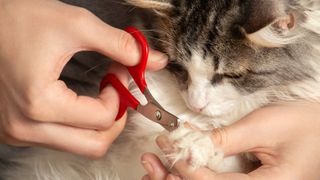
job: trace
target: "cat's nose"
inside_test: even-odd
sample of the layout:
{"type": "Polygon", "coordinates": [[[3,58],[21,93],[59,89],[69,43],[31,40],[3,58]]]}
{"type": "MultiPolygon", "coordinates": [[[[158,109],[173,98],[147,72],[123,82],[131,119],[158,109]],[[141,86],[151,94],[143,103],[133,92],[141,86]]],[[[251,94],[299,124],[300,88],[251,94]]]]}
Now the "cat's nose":
{"type": "Polygon", "coordinates": [[[188,103],[191,109],[196,112],[201,112],[207,105],[207,101],[205,97],[206,97],[205,94],[198,91],[189,91],[188,103]]]}
{"type": "Polygon", "coordinates": [[[207,106],[202,106],[204,107],[192,107],[193,111],[198,112],[202,112],[205,108],[207,106]]]}

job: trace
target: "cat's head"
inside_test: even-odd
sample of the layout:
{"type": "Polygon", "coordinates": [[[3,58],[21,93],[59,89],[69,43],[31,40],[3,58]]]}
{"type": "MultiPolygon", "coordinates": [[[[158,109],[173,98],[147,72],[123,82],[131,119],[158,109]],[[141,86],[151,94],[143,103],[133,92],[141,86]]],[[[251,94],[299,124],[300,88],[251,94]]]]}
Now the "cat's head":
{"type": "Polygon", "coordinates": [[[154,41],[157,46],[168,54],[171,60],[168,66],[169,71],[173,73],[178,79],[182,93],[187,105],[195,111],[214,116],[218,116],[233,110],[241,98],[257,93],[282,87],[311,78],[312,70],[306,62],[301,61],[304,57],[304,53],[309,51],[310,47],[301,41],[301,28],[298,24],[305,20],[304,11],[298,1],[290,0],[126,0],[137,7],[152,10],[155,16],[146,26],[156,32],[155,37],[159,39],[154,41]]]}

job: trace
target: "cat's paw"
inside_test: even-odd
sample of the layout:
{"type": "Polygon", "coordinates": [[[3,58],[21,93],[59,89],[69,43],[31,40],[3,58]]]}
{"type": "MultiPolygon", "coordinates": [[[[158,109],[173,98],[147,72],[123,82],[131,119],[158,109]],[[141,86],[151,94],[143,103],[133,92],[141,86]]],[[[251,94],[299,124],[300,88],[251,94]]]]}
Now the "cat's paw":
{"type": "Polygon", "coordinates": [[[168,137],[170,142],[172,143],[172,152],[168,155],[174,165],[174,163],[180,160],[186,160],[190,163],[192,167],[196,169],[202,167],[207,167],[211,169],[215,169],[219,163],[223,160],[224,154],[220,149],[215,146],[209,134],[204,133],[200,131],[195,130],[185,127],[183,125],[176,130],[170,133],[168,137]]]}

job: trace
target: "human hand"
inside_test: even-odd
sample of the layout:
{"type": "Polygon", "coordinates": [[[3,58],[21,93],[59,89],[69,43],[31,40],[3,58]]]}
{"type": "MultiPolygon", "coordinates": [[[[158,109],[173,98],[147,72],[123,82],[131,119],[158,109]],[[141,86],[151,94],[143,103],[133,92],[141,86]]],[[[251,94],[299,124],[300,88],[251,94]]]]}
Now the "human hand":
{"type": "MultiPolygon", "coordinates": [[[[17,146],[29,146],[36,145],[48,147],[94,157],[99,157],[104,155],[109,146],[122,130],[125,124],[125,116],[119,122],[114,122],[118,109],[119,102],[117,92],[111,87],[105,88],[97,98],[83,97],[68,89],[64,82],[58,80],[63,68],[73,55],[80,51],[97,51],[124,65],[131,66],[138,64],[140,53],[139,47],[132,36],[121,30],[112,27],[104,23],[91,13],[85,9],[68,5],[56,0],[0,0],[0,104],[0,143],[4,143],[17,146]]],[[[152,70],[162,69],[166,64],[167,56],[151,49],[148,68],[152,70]]],[[[123,68],[117,66],[111,69],[125,85],[128,77],[123,68]]]]}
{"type": "MultiPolygon", "coordinates": [[[[320,175],[319,169],[320,167],[320,142],[318,138],[320,135],[320,114],[319,116],[320,105],[316,103],[302,102],[294,102],[285,104],[269,106],[255,111],[234,124],[219,130],[215,130],[212,134],[213,141],[223,149],[226,157],[245,152],[253,153],[261,162],[262,166],[248,174],[234,173],[216,173],[207,168],[203,168],[192,170],[187,161],[179,161],[174,165],[174,169],[178,172],[176,175],[170,174],[155,155],[151,154],[145,154],[142,158],[143,164],[148,173],[143,179],[148,180],[182,179],[199,180],[205,179],[224,180],[236,179],[239,180],[245,179],[262,180],[267,180],[271,179],[276,180],[298,180],[303,179],[314,180],[319,179],[320,175]]],[[[171,146],[165,136],[161,136],[157,140],[158,145],[167,153],[171,146]]]]}

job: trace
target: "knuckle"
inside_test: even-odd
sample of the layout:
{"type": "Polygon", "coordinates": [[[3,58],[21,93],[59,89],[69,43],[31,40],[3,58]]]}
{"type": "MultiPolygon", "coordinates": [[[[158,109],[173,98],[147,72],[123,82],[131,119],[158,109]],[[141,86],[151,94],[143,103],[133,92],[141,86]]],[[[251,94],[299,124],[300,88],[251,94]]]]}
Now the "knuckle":
{"type": "Polygon", "coordinates": [[[120,51],[125,52],[132,53],[136,51],[137,49],[135,40],[131,35],[124,31],[122,31],[119,37],[118,47],[120,51]]]}
{"type": "Polygon", "coordinates": [[[98,128],[97,126],[98,130],[106,130],[110,128],[114,125],[115,119],[115,115],[112,114],[114,113],[106,113],[102,114],[99,118],[98,116],[98,123],[99,121],[98,126],[99,124],[98,128]]]}
{"type": "Polygon", "coordinates": [[[217,145],[224,146],[226,143],[227,145],[228,138],[226,130],[223,128],[216,128],[218,129],[214,129],[212,133],[213,141],[213,143],[217,145]]]}
{"type": "Polygon", "coordinates": [[[92,18],[93,14],[93,13],[86,9],[87,8],[77,7],[74,13],[73,17],[73,21],[77,22],[81,24],[83,23],[87,23],[88,21],[88,19],[92,18]]]}
{"type": "Polygon", "coordinates": [[[34,88],[30,88],[26,90],[26,94],[24,103],[20,106],[20,110],[23,115],[28,118],[34,120],[40,120],[41,113],[43,111],[43,107],[41,107],[41,98],[43,95],[43,94],[41,95],[42,92],[40,92],[36,89],[34,88]],[[42,108],[42,111],[41,110],[42,108]]]}
{"type": "Polygon", "coordinates": [[[101,138],[96,138],[99,140],[94,140],[95,142],[93,144],[90,156],[91,157],[95,159],[98,159],[103,157],[107,153],[109,146],[110,148],[110,143],[108,143],[105,139],[101,138]]]}
{"type": "Polygon", "coordinates": [[[9,123],[5,126],[4,131],[5,135],[10,138],[12,138],[16,140],[22,141],[26,139],[26,137],[25,128],[21,125],[22,124],[15,121],[9,123]]]}
{"type": "Polygon", "coordinates": [[[24,116],[33,120],[40,120],[41,114],[40,106],[36,102],[36,100],[32,100],[34,101],[29,101],[29,103],[23,107],[22,108],[22,112],[24,116]]]}
{"type": "Polygon", "coordinates": [[[81,7],[77,7],[76,9],[78,17],[82,18],[85,17],[91,16],[92,14],[88,9],[81,7]]]}

